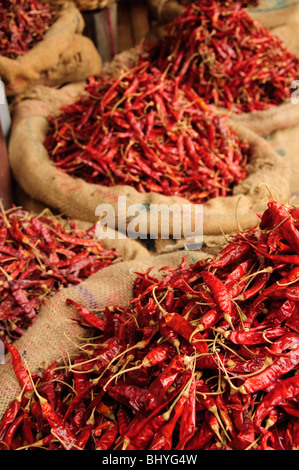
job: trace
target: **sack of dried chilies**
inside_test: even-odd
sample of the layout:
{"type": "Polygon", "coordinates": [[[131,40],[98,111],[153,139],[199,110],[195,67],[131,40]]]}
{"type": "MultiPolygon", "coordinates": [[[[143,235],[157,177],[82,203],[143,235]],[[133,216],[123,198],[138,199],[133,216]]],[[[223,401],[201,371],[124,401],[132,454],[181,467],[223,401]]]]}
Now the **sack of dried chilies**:
{"type": "Polygon", "coordinates": [[[184,1],[158,1],[152,0],[150,4],[159,24],[165,23],[159,27],[159,34],[151,33],[147,39],[150,43],[147,47],[152,62],[172,76],[193,86],[204,98],[229,112],[230,117],[265,138],[274,149],[287,163],[293,170],[290,176],[290,201],[298,203],[298,191],[299,179],[297,169],[297,140],[299,121],[298,92],[298,59],[299,55],[297,35],[299,20],[299,7],[297,2],[288,1],[284,2],[263,0],[251,1],[200,1],[196,2],[184,1]]]}
{"type": "MultiPolygon", "coordinates": [[[[16,181],[28,196],[75,219],[95,222],[97,206],[109,203],[115,212],[115,229],[119,220],[125,220],[126,229],[134,215],[129,213],[129,207],[138,204],[144,208],[142,223],[137,231],[139,235],[145,236],[150,233],[150,208],[165,205],[174,209],[179,217],[185,204],[191,209],[191,233],[194,233],[195,206],[203,203],[203,234],[208,235],[221,235],[222,231],[229,233],[239,227],[247,228],[257,221],[254,211],[262,212],[266,205],[270,191],[278,200],[285,202],[289,195],[289,168],[280,156],[276,154],[265,140],[219,113],[215,107],[206,104],[194,90],[166,77],[148,62],[144,61],[116,76],[102,75],[97,79],[92,76],[87,84],[68,85],[59,90],[37,87],[31,97],[16,104],[13,110],[13,122],[9,145],[10,164],[16,181]],[[119,205],[119,196],[125,197],[125,204],[119,205]]],[[[167,236],[173,237],[175,228],[169,221],[167,236]]],[[[158,237],[162,235],[160,223],[158,237]]],[[[185,234],[179,232],[178,238],[185,234]]]]}
{"type": "Polygon", "coordinates": [[[231,117],[262,135],[266,135],[276,130],[291,127],[299,122],[299,107],[292,104],[291,97],[293,84],[298,77],[299,60],[296,36],[297,26],[290,27],[288,22],[295,22],[298,16],[298,5],[273,5],[273,2],[239,1],[201,0],[193,2],[153,2],[155,8],[166,12],[171,8],[175,12],[164,27],[163,35],[145,45],[144,52],[153,65],[164,71],[170,76],[194,88],[208,103],[212,103],[230,113],[231,117]]]}
{"type": "Polygon", "coordinates": [[[6,344],[6,355],[0,379],[1,397],[0,449],[102,450],[299,450],[299,424],[298,407],[299,385],[298,363],[299,317],[298,277],[299,271],[299,209],[270,199],[266,210],[259,215],[259,225],[230,236],[226,247],[213,257],[205,256],[203,252],[180,252],[116,264],[103,269],[78,286],[63,289],[44,305],[37,320],[23,336],[12,345],[6,344]]]}
{"type": "Polygon", "coordinates": [[[86,79],[90,74],[100,74],[102,67],[102,62],[94,43],[82,34],[84,27],[84,21],[80,12],[72,2],[64,2],[59,8],[55,8],[47,2],[23,0],[10,1],[4,0],[0,6],[0,76],[5,85],[5,92],[8,97],[20,95],[29,91],[37,85],[60,86],[70,82],[80,82],[86,79]]]}

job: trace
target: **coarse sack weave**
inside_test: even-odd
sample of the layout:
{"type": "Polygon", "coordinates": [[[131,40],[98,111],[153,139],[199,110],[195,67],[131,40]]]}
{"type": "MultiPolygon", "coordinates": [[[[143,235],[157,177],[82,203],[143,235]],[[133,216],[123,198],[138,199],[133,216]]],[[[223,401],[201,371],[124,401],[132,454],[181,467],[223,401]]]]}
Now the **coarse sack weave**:
{"type": "Polygon", "coordinates": [[[84,27],[84,20],[80,12],[72,2],[65,2],[62,8],[57,11],[57,18],[45,35],[42,41],[38,42],[31,50],[15,59],[2,56],[0,58],[0,76],[5,85],[6,96],[17,96],[28,91],[37,85],[43,85],[51,87],[59,87],[67,83],[82,82],[91,75],[96,75],[102,72],[102,60],[93,42],[88,38],[82,35],[84,27]]]}
{"type": "MultiPolygon", "coordinates": [[[[78,9],[82,11],[89,11],[94,10],[103,9],[115,2],[118,0],[71,0],[78,9]]],[[[54,6],[55,7],[59,7],[64,5],[65,4],[65,0],[48,0],[49,4],[54,6]]]]}
{"type": "MultiPolygon", "coordinates": [[[[153,192],[141,193],[131,186],[119,185],[108,187],[88,183],[80,178],[76,178],[61,171],[53,165],[43,144],[49,128],[48,116],[59,112],[61,105],[72,103],[83,90],[84,84],[71,84],[59,90],[45,87],[36,87],[30,99],[22,100],[15,105],[12,112],[12,126],[8,149],[11,168],[16,181],[24,192],[34,200],[39,201],[47,207],[54,209],[73,219],[92,222],[98,221],[95,212],[99,204],[110,204],[114,211],[116,220],[115,225],[117,230],[117,221],[124,217],[128,227],[127,207],[133,204],[142,204],[146,209],[143,214],[145,219],[138,233],[148,234],[150,209],[151,204],[165,204],[168,208],[176,203],[179,208],[179,217],[184,204],[191,205],[192,218],[191,231],[195,230],[194,221],[195,205],[189,203],[186,199],[161,195],[153,192]],[[118,211],[118,196],[125,196],[127,205],[122,213],[118,211]]],[[[247,165],[247,178],[234,187],[232,196],[214,198],[203,204],[203,235],[219,235],[223,232],[230,233],[241,227],[245,230],[258,222],[254,211],[263,212],[267,205],[270,189],[275,199],[283,203],[289,199],[289,169],[284,159],[275,152],[266,140],[231,119],[230,124],[240,136],[249,142],[251,154],[250,160],[247,165]]],[[[166,228],[170,236],[174,234],[171,226],[166,228]]],[[[158,236],[164,235],[159,231],[158,236]]]]}
{"type": "MultiPolygon", "coordinates": [[[[299,124],[291,125],[286,128],[267,133],[264,137],[274,150],[278,154],[285,160],[291,171],[289,183],[290,185],[290,196],[289,203],[295,205],[299,206],[299,154],[298,150],[299,146],[299,124]]],[[[259,127],[257,122],[254,130],[259,133],[259,127]]],[[[293,106],[299,107],[299,103],[293,106]]]]}
{"type": "MultiPolygon", "coordinates": [[[[64,363],[68,364],[69,358],[75,357],[78,353],[78,345],[84,343],[84,338],[90,336],[90,330],[84,328],[72,319],[80,317],[72,307],[66,305],[66,299],[70,298],[92,309],[100,309],[106,306],[125,306],[132,298],[132,288],[137,272],[145,272],[149,267],[154,267],[152,274],[160,277],[163,272],[158,272],[161,268],[169,266],[175,269],[179,267],[184,255],[187,255],[187,261],[193,263],[208,256],[204,251],[182,252],[160,255],[156,257],[146,257],[142,259],[120,262],[103,269],[78,285],[73,287],[65,288],[58,292],[43,305],[33,325],[29,327],[25,334],[14,343],[21,355],[26,351],[26,359],[32,373],[41,373],[46,366],[54,362],[64,363]]],[[[10,354],[7,354],[0,370],[0,419],[13,399],[19,394],[20,388],[11,365],[10,354]]]]}

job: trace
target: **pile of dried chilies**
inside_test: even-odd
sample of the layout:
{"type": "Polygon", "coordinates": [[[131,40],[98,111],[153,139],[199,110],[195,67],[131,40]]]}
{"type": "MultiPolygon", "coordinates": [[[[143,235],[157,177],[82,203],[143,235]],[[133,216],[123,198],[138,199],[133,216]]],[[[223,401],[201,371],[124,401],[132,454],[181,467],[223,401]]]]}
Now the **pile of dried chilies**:
{"type": "Polygon", "coordinates": [[[202,202],[215,197],[229,195],[236,184],[246,177],[246,163],[250,155],[249,147],[226,122],[226,117],[218,114],[211,106],[207,106],[195,91],[183,86],[178,86],[178,80],[169,80],[147,62],[141,62],[135,67],[122,74],[117,79],[103,76],[97,81],[92,77],[83,94],[74,104],[62,107],[58,117],[49,117],[51,127],[44,143],[55,166],[68,174],[82,178],[88,182],[107,186],[122,185],[131,185],[140,192],[152,192],[183,197],[195,203],[202,202]]]}
{"type": "Polygon", "coordinates": [[[290,98],[291,83],[297,78],[299,62],[297,57],[288,50],[281,40],[258,22],[254,21],[245,9],[241,8],[239,2],[230,4],[216,0],[200,0],[189,5],[185,8],[183,14],[170,23],[164,38],[154,44],[149,44],[145,46],[142,56],[149,59],[153,65],[177,80],[179,85],[183,82],[186,86],[194,88],[199,95],[207,102],[229,109],[237,113],[261,110],[277,105],[290,98]]]}
{"type": "Polygon", "coordinates": [[[68,303],[84,324],[90,325],[97,336],[82,347],[76,358],[67,365],[51,364],[42,375],[31,375],[27,364],[13,347],[8,345],[22,392],[10,405],[0,424],[1,449],[15,449],[19,448],[125,450],[284,450],[299,449],[299,370],[299,210],[270,201],[267,210],[262,214],[259,226],[237,234],[216,257],[187,266],[185,258],[178,270],[163,267],[161,280],[151,275],[151,270],[138,274],[134,285],[132,301],[125,307],[105,307],[105,317],[69,299],[68,303]]]}
{"type": "Polygon", "coordinates": [[[0,54],[10,58],[15,58],[29,51],[37,42],[41,41],[54,20],[54,15],[49,4],[43,1],[35,0],[2,0],[0,4],[0,54]]]}
{"type": "Polygon", "coordinates": [[[0,211],[0,338],[12,342],[23,334],[36,318],[40,305],[44,302],[61,287],[76,285],[100,269],[109,265],[117,258],[117,254],[112,250],[104,248],[102,243],[95,236],[95,226],[85,231],[80,231],[73,221],[62,221],[58,217],[42,214],[35,216],[17,207],[0,211]]]}

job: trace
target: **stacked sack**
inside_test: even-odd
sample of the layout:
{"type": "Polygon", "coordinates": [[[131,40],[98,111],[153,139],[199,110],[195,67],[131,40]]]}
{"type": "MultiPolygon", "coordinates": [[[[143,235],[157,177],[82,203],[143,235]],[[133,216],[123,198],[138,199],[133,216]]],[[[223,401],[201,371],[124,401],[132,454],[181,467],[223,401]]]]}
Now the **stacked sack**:
{"type": "Polygon", "coordinates": [[[36,33],[32,32],[32,41],[28,42],[28,37],[22,38],[31,23],[26,24],[26,15],[30,18],[30,10],[28,14],[28,6],[24,0],[21,5],[20,19],[9,2],[4,2],[1,7],[4,18],[10,18],[14,24],[15,32],[11,37],[11,45],[7,45],[4,35],[2,39],[2,50],[0,58],[0,76],[5,85],[6,96],[10,98],[18,97],[28,92],[38,85],[43,85],[51,87],[58,87],[68,83],[79,82],[86,79],[90,74],[100,74],[102,67],[102,61],[93,42],[82,34],[84,27],[83,16],[73,2],[66,1],[57,6],[53,6],[49,3],[40,3],[40,9],[45,12],[43,21],[36,33]],[[48,27],[45,28],[47,17],[49,21],[48,27]],[[21,47],[23,40],[26,47],[21,47]],[[17,51],[12,55],[9,51],[17,51]]]}

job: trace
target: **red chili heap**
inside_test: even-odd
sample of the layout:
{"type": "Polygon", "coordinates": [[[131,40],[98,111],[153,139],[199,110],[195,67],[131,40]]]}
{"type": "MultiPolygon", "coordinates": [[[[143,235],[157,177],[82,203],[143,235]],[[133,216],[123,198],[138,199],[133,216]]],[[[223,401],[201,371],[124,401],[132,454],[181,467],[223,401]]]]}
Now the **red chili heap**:
{"type": "Polygon", "coordinates": [[[149,67],[149,63],[145,62],[123,74],[118,78],[101,77],[99,81],[92,79],[86,87],[87,96],[82,96],[75,104],[63,107],[58,118],[48,118],[52,125],[44,144],[55,166],[63,171],[92,183],[108,186],[124,184],[135,187],[139,192],[151,191],[167,195],[181,196],[193,202],[203,202],[213,197],[230,195],[233,186],[246,177],[246,162],[249,154],[248,143],[241,141],[236,133],[226,124],[226,117],[220,116],[199,97],[194,91],[184,87],[178,87],[177,81],[168,80],[157,70],[149,67]]]}
{"type": "Polygon", "coordinates": [[[1,447],[5,449],[28,448],[106,450],[172,450],[284,450],[299,449],[299,373],[299,210],[270,201],[258,227],[236,235],[217,257],[187,266],[185,258],[177,271],[167,268],[161,280],[153,276],[150,270],[137,276],[131,303],[126,307],[106,307],[104,318],[71,300],[66,301],[74,308],[83,324],[94,328],[95,339],[82,347],[80,352],[69,366],[50,365],[41,376],[29,376],[28,368],[15,348],[8,345],[22,392],[10,405],[0,424],[1,447]]]}
{"type": "Polygon", "coordinates": [[[46,32],[53,21],[54,16],[48,4],[37,0],[2,0],[0,4],[0,55],[4,55],[10,58],[14,58],[21,54],[27,52],[32,48],[34,44],[42,40],[46,32]]]}
{"type": "Polygon", "coordinates": [[[105,249],[102,243],[94,238],[95,226],[83,232],[79,230],[73,222],[66,222],[63,227],[58,218],[48,217],[44,215],[34,216],[25,211],[18,208],[13,208],[0,213],[0,338],[12,341],[21,336],[35,319],[40,305],[61,287],[76,285],[100,269],[111,264],[117,255],[114,251],[105,249]]]}
{"type": "Polygon", "coordinates": [[[169,24],[166,36],[155,44],[149,44],[145,51],[144,56],[149,57],[152,64],[172,77],[189,87],[193,87],[206,102],[227,108],[236,112],[248,112],[256,110],[262,110],[281,103],[290,97],[291,83],[297,78],[299,61],[284,45],[280,39],[272,34],[259,23],[252,20],[246,10],[242,9],[238,3],[229,5],[221,1],[201,0],[188,5],[182,15],[169,24]]]}

